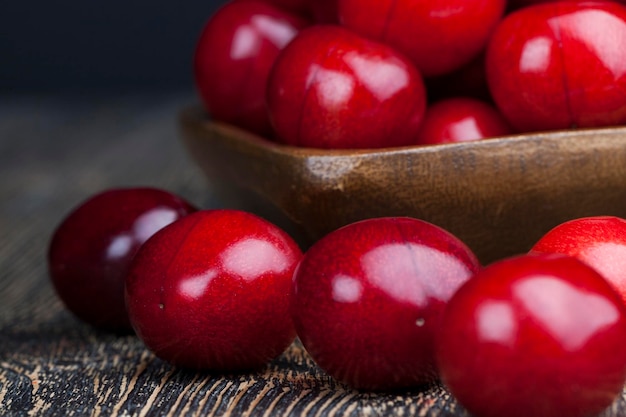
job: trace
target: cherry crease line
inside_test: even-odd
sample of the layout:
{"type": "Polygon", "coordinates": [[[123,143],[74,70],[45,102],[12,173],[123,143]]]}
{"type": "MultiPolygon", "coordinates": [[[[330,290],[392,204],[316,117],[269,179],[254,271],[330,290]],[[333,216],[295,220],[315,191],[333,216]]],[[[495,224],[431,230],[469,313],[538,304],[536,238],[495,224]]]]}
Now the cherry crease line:
{"type": "Polygon", "coordinates": [[[570,94],[569,81],[567,75],[566,63],[563,48],[563,39],[561,30],[561,26],[558,24],[554,28],[554,32],[557,43],[558,49],[558,53],[562,67],[561,76],[562,87],[564,88],[565,96],[565,104],[569,119],[568,124],[572,128],[574,124],[574,116],[571,104],[570,98],[570,94]]]}
{"type": "Polygon", "coordinates": [[[393,0],[387,10],[387,13],[382,30],[380,34],[380,38],[385,41],[389,40],[388,37],[389,33],[389,29],[393,20],[393,16],[395,15],[396,10],[398,6],[398,0],[393,0]]]}

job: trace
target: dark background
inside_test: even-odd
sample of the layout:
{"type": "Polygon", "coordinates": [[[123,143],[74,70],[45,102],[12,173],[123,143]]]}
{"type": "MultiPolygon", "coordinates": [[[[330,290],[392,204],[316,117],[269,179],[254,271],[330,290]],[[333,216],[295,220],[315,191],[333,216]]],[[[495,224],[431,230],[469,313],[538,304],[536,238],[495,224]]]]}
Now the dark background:
{"type": "Polygon", "coordinates": [[[5,93],[107,93],[179,90],[192,88],[192,56],[197,38],[207,19],[226,0],[185,0],[180,2],[169,0],[131,1],[125,0],[62,0],[58,1],[40,0],[29,1],[1,0],[0,5],[0,94],[5,93]]]}

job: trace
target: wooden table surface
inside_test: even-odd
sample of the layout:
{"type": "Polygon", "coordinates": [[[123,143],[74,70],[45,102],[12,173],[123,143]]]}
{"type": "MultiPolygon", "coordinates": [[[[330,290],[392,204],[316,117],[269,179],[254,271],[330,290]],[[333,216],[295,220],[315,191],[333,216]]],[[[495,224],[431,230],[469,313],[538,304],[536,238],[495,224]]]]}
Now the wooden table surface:
{"type": "MultiPolygon", "coordinates": [[[[316,367],[296,342],[279,358],[257,373],[231,375],[216,375],[178,370],[154,357],[135,336],[119,336],[98,332],[77,320],[62,307],[49,282],[46,270],[45,255],[52,230],[69,210],[85,198],[105,188],[144,185],[159,187],[178,193],[200,207],[220,207],[220,202],[211,194],[211,186],[188,158],[180,143],[176,115],[185,106],[196,101],[192,94],[154,95],[148,96],[106,97],[0,97],[0,416],[224,416],[268,415],[277,416],[470,416],[438,385],[419,391],[381,394],[354,391],[332,380],[316,367]]],[[[626,399],[623,395],[602,417],[626,416],[626,399]]]]}

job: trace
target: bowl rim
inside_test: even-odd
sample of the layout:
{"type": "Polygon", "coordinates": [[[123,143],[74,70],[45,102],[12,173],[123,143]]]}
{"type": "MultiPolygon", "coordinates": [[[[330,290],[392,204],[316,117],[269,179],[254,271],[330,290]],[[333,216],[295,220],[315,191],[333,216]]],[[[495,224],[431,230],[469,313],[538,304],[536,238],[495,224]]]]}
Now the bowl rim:
{"type": "Polygon", "coordinates": [[[228,137],[230,141],[236,142],[284,156],[303,158],[316,157],[342,158],[349,157],[377,157],[398,154],[421,154],[436,153],[466,149],[478,152],[482,149],[532,141],[559,140],[576,140],[583,136],[626,136],[626,126],[612,126],[589,128],[574,128],[562,130],[548,130],[516,133],[508,135],[455,143],[419,145],[409,145],[392,147],[341,149],[331,149],[307,147],[285,144],[243,129],[232,124],[213,119],[200,104],[184,107],[178,116],[183,126],[194,126],[200,124],[206,129],[215,133],[214,137],[228,137]]]}

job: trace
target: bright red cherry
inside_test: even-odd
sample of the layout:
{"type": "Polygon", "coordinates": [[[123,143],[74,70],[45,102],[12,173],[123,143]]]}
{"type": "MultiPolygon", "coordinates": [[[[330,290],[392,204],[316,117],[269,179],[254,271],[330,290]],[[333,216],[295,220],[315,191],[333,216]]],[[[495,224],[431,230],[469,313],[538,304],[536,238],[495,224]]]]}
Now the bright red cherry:
{"type": "Polygon", "coordinates": [[[447,301],[460,285],[478,271],[479,264],[472,252],[461,242],[449,233],[427,222],[410,218],[379,218],[357,222],[332,232],[314,244],[306,253],[294,276],[294,289],[292,312],[297,332],[306,349],[318,365],[333,377],[358,389],[375,390],[388,390],[415,386],[431,382],[437,377],[434,362],[434,335],[440,326],[440,317],[447,301]]]}
{"type": "Polygon", "coordinates": [[[574,256],[600,272],[617,290],[626,304],[626,219],[610,216],[595,216],[571,220],[557,226],[545,234],[532,248],[530,252],[539,253],[560,253],[574,256]]]}
{"type": "Polygon", "coordinates": [[[561,2],[540,4],[524,8],[510,14],[501,22],[490,41],[486,57],[487,78],[493,98],[503,114],[516,129],[523,131],[592,127],[622,124],[626,122],[626,97],[623,93],[626,89],[626,8],[616,2],[561,2]]]}
{"type": "Polygon", "coordinates": [[[442,379],[451,392],[472,415],[484,417],[555,417],[559,416],[584,417],[596,415],[609,406],[622,391],[626,378],[626,309],[617,293],[596,271],[577,259],[568,255],[521,255],[491,264],[460,288],[447,305],[437,340],[437,361],[442,379]]]}
{"type": "Polygon", "coordinates": [[[426,103],[425,91],[421,75],[409,61],[390,47],[361,37],[344,28],[328,25],[320,25],[305,29],[280,53],[270,77],[268,91],[268,105],[270,116],[279,139],[288,144],[308,147],[327,148],[375,148],[408,145],[413,141],[422,119],[426,103]]]}
{"type": "Polygon", "coordinates": [[[272,137],[272,131],[265,106],[266,87],[268,75],[278,53],[296,34],[302,28],[308,24],[305,20],[264,1],[250,0],[238,0],[224,5],[209,19],[200,36],[194,56],[194,73],[198,92],[211,116],[215,119],[236,125],[266,137],[272,137]]]}
{"type": "Polygon", "coordinates": [[[451,72],[467,63],[480,53],[485,46],[493,30],[502,17],[506,4],[506,0],[450,0],[428,1],[398,0],[339,0],[338,10],[340,23],[362,35],[391,45],[408,56],[415,64],[424,76],[433,76],[451,72]]]}
{"type": "Polygon", "coordinates": [[[78,206],[62,221],[53,234],[48,250],[48,265],[51,281],[60,299],[75,316],[90,324],[103,329],[118,331],[131,330],[124,301],[124,281],[133,257],[143,243],[159,229],[196,210],[191,205],[179,197],[166,191],[152,188],[109,189],[93,196],[78,206]]]}
{"type": "Polygon", "coordinates": [[[449,98],[435,103],[428,108],[416,140],[416,144],[432,144],[453,143],[477,140],[500,136],[509,135],[512,131],[507,122],[499,112],[491,105],[476,99],[466,98],[449,98]]]}
{"type": "Polygon", "coordinates": [[[261,367],[280,354],[294,339],[295,333],[289,310],[292,274],[302,254],[295,242],[278,227],[252,214],[234,210],[198,211],[168,226],[147,241],[137,255],[126,282],[126,300],[132,325],[147,347],[159,357],[179,367],[217,371],[236,371],[261,367]]]}

